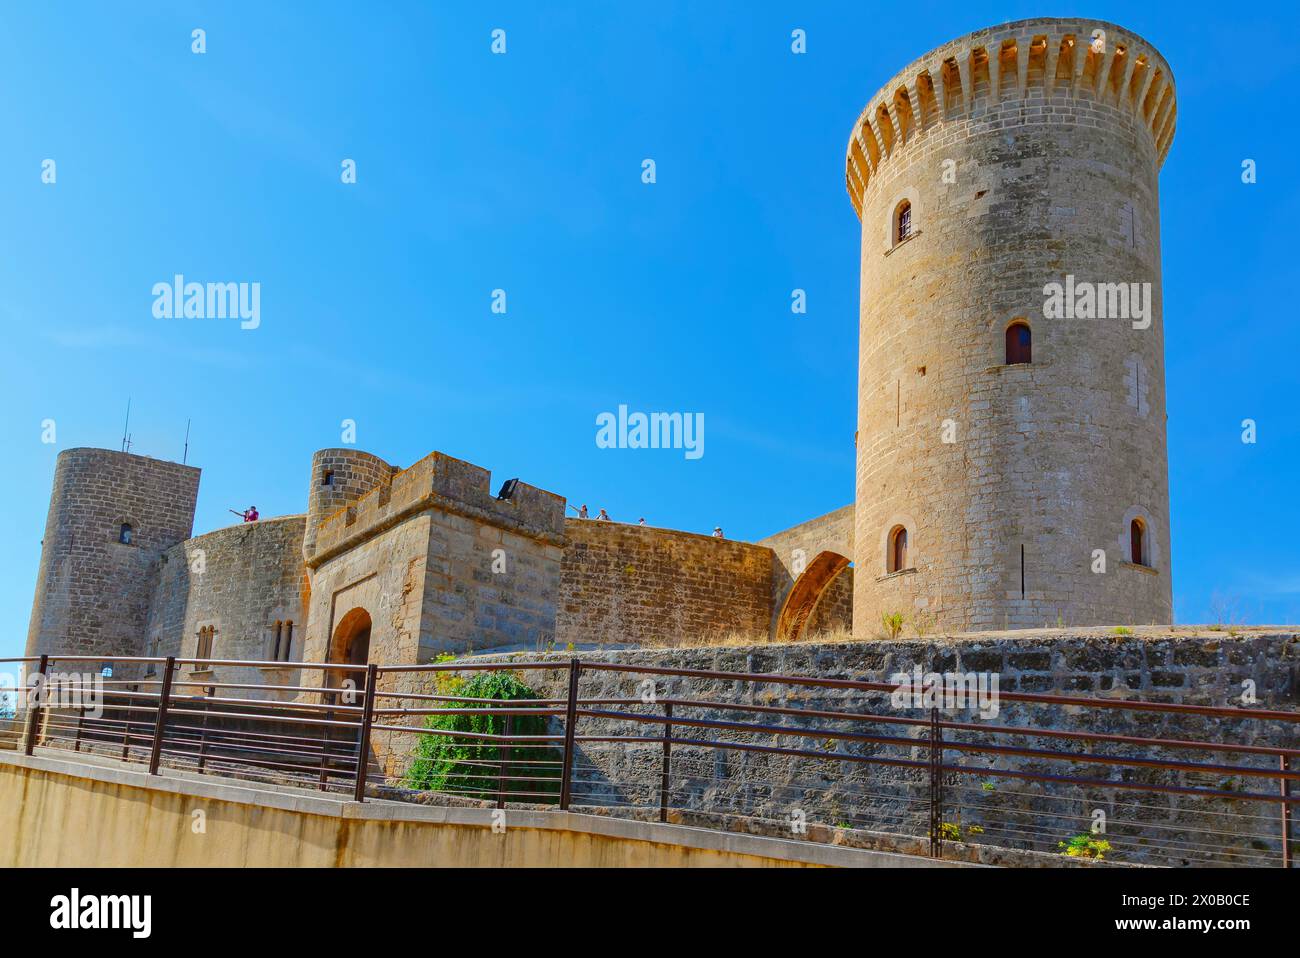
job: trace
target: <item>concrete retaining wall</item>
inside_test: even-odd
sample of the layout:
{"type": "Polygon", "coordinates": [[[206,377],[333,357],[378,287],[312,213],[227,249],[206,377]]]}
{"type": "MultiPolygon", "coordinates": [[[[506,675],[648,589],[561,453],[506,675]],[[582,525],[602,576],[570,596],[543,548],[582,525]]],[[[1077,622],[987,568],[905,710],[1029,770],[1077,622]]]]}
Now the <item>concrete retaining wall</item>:
{"type": "Polygon", "coordinates": [[[494,831],[491,809],[439,808],[384,802],[351,803],[296,790],[238,785],[177,773],[152,777],[135,770],[2,753],[0,767],[0,867],[311,867],[348,866],[371,867],[648,867],[952,866],[927,859],[801,842],[559,812],[508,810],[503,831],[494,831]]]}

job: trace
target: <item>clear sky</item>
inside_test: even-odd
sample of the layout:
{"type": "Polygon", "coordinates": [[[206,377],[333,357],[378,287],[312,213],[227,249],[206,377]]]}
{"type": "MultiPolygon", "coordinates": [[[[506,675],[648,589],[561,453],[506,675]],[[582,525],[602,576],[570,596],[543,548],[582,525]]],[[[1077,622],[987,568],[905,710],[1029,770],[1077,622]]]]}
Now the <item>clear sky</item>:
{"type": "MultiPolygon", "coordinates": [[[[1005,21],[1077,11],[1041,3],[688,2],[522,3],[421,2],[7,3],[0,12],[0,318],[5,332],[0,423],[7,505],[0,515],[0,655],[22,654],[56,453],[71,446],[119,447],[129,397],[134,452],[180,460],[187,420],[192,420],[188,461],[203,468],[195,532],[216,529],[252,502],[267,516],[304,511],[311,451],[340,444],[342,420],[355,419],[357,446],[405,467],[434,448],[492,469],[494,484],[514,476],[627,520],[755,539],[852,501],[859,232],[844,186],[843,152],[851,125],[875,89],[918,55],[964,32],[1005,21]],[[594,416],[619,407],[705,413],[705,454],[597,449],[594,416]],[[261,283],[260,323],[154,319],[152,286],[179,273],[192,280],[261,283]],[[807,290],[807,314],[790,312],[791,289],[807,290]],[[790,52],[792,29],[807,31],[807,54],[790,52]],[[489,49],[495,28],[506,30],[505,56],[489,49]],[[506,314],[491,312],[493,289],[506,290],[506,314]],[[357,183],[341,183],[343,160],[356,161],[357,183]],[[206,30],[206,54],[192,53],[193,29],[206,30]],[[656,184],[641,183],[644,159],[656,161],[656,184]],[[41,442],[45,419],[55,420],[57,443],[41,442]],[[41,182],[44,160],[55,160],[55,184],[41,182]]],[[[1161,178],[1175,613],[1181,623],[1215,619],[1215,597],[1243,622],[1300,622],[1296,286],[1297,128],[1291,117],[1300,61],[1294,7],[1183,3],[1168,10],[1097,1],[1079,13],[1120,23],[1151,40],[1173,66],[1179,94],[1178,133],[1161,178]],[[1258,443],[1242,444],[1242,419],[1258,422],[1258,443]],[[1258,183],[1240,182],[1244,158],[1257,161],[1258,183]]]]}

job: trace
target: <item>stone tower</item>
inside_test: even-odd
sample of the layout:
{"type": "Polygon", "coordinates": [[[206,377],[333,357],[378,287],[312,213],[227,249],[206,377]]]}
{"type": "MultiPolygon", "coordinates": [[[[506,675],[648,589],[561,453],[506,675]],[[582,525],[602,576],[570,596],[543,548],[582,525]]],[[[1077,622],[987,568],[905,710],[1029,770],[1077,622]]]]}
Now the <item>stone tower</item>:
{"type": "Polygon", "coordinates": [[[143,655],[152,576],[163,551],[191,536],[200,472],[198,468],[110,450],[73,447],[58,454],[25,655],[57,654],[99,657],[143,655]]]}
{"type": "Polygon", "coordinates": [[[328,448],[317,451],[312,457],[311,476],[308,499],[307,522],[303,545],[303,559],[310,559],[315,549],[316,536],[320,523],[334,513],[355,502],[368,492],[390,481],[397,469],[378,457],[354,448],[328,448]]]}
{"type": "Polygon", "coordinates": [[[1172,617],[1158,189],[1158,171],[1174,137],[1176,104],[1171,70],[1149,42],[1113,24],[1070,18],[1012,22],[956,39],[910,64],[871,99],[852,130],[847,149],[847,187],[861,224],[860,353],[856,475],[854,627],[860,637],[880,632],[882,614],[900,612],[924,628],[971,630],[1064,625],[1169,623],[1172,617]]]}

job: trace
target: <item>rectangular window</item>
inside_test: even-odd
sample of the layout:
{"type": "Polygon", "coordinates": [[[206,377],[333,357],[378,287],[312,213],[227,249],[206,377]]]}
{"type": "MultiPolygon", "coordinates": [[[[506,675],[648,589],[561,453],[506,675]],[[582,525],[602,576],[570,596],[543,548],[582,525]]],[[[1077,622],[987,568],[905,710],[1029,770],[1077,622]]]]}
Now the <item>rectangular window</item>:
{"type": "Polygon", "coordinates": [[[215,631],[215,627],[211,626],[206,626],[199,629],[198,636],[196,658],[201,659],[206,659],[211,658],[215,631]]]}

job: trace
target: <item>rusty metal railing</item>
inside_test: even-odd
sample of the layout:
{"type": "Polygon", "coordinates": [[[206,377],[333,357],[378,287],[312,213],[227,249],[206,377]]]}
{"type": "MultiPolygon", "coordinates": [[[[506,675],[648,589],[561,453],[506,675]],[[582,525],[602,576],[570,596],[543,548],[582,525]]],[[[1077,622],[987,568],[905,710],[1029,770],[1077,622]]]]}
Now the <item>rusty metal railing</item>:
{"type": "Polygon", "coordinates": [[[1005,852],[1148,864],[1291,865],[1300,711],[1001,692],[997,719],[965,714],[971,707],[911,707],[887,701],[899,687],[888,682],[674,668],[595,661],[465,661],[395,666],[131,657],[86,660],[64,655],[0,660],[23,667],[26,678],[5,689],[23,704],[0,734],[30,756],[39,748],[74,753],[83,761],[141,762],[152,775],[175,772],[236,777],[384,800],[552,807],[903,850],[940,857],[995,858],[1005,852]],[[485,673],[524,677],[525,698],[473,697],[462,691],[467,678],[485,673]],[[255,682],[245,673],[269,671],[298,678],[282,684],[255,682]]]}

